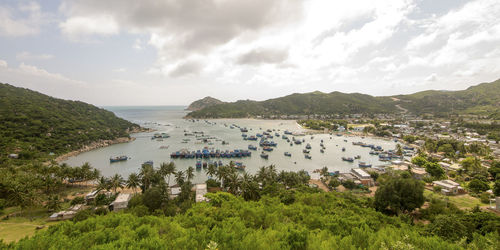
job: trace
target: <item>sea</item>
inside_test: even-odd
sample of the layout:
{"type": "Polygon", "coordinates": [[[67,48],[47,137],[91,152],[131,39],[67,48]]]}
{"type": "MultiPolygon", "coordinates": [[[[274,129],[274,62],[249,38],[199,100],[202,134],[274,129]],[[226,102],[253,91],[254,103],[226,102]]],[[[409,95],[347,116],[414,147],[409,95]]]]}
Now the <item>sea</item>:
{"type": "MultiPolygon", "coordinates": [[[[330,134],[319,134],[299,136],[294,137],[304,141],[301,145],[291,144],[281,137],[286,130],[297,133],[306,132],[293,120],[226,119],[206,119],[193,120],[184,118],[189,111],[185,110],[185,106],[116,106],[114,107],[102,107],[122,118],[145,127],[154,129],[154,132],[137,133],[131,135],[135,140],[127,143],[117,144],[82,153],[63,161],[72,166],[79,166],[88,161],[92,167],[100,170],[104,176],[111,176],[117,173],[126,178],[133,172],[139,172],[142,164],[147,161],[153,161],[155,169],[159,167],[162,162],[174,162],[177,170],[185,170],[190,166],[195,167],[197,159],[171,159],[171,153],[185,149],[192,151],[200,150],[204,148],[226,150],[247,149],[250,144],[258,147],[258,151],[252,151],[251,157],[232,159],[221,158],[216,160],[228,164],[230,160],[242,162],[246,167],[245,171],[255,174],[261,166],[274,165],[277,170],[295,171],[304,170],[308,171],[312,178],[319,178],[313,171],[327,166],[330,171],[348,172],[353,168],[357,168],[360,161],[379,166],[387,164],[378,160],[378,156],[369,154],[370,148],[353,145],[352,142],[362,142],[379,146],[386,150],[395,148],[397,142],[377,138],[330,134]],[[261,134],[267,130],[271,130],[272,140],[278,144],[269,154],[269,159],[264,159],[259,156],[262,150],[257,141],[244,140],[239,128],[248,128],[247,136],[261,134]],[[204,143],[189,134],[202,131],[205,136],[216,138],[204,143]],[[130,158],[126,161],[111,163],[109,158],[124,155],[130,158]],[[155,133],[166,133],[171,137],[162,139],[151,139],[155,133]],[[343,161],[341,157],[354,157],[358,155],[362,157],[352,163],[343,161]],[[310,153],[311,159],[306,159],[303,152],[307,144],[311,145],[310,153]],[[324,153],[320,152],[322,140],[325,147],[324,153]],[[291,153],[291,157],[284,155],[285,151],[291,153]],[[223,145],[223,141],[228,144],[223,145]]],[[[194,183],[204,182],[207,178],[205,170],[201,169],[195,171],[194,183]]],[[[291,139],[292,135],[286,135],[291,139]]]]}

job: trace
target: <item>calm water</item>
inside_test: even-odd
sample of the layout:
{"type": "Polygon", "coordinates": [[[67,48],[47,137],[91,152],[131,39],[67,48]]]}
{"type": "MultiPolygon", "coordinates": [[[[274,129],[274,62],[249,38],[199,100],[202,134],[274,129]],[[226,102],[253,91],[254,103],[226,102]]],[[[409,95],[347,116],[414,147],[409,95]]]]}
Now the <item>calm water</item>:
{"type": "MultiPolygon", "coordinates": [[[[351,157],[362,155],[360,160],[377,166],[385,163],[378,161],[378,156],[373,156],[369,154],[370,149],[352,145],[353,140],[381,146],[385,149],[394,149],[395,142],[370,138],[337,136],[325,134],[314,135],[313,139],[309,136],[295,137],[306,140],[304,144],[291,146],[281,136],[285,130],[300,132],[301,128],[294,121],[286,120],[223,119],[209,120],[210,124],[202,120],[195,122],[182,119],[187,113],[182,106],[164,106],[160,107],[105,107],[118,116],[145,127],[154,128],[156,132],[148,133],[140,133],[131,135],[137,139],[131,143],[118,144],[88,152],[70,158],[65,162],[71,165],[80,165],[87,161],[95,168],[99,169],[103,175],[109,176],[118,173],[126,178],[131,172],[138,172],[142,163],[149,160],[154,161],[154,166],[158,168],[160,163],[174,161],[178,170],[184,170],[191,166],[195,167],[196,159],[170,159],[170,153],[185,149],[192,151],[200,150],[206,147],[224,150],[247,149],[249,144],[258,146],[258,141],[244,141],[238,128],[230,129],[231,123],[249,129],[248,136],[263,132],[268,129],[275,129],[271,134],[279,133],[280,137],[274,136],[273,140],[279,144],[272,152],[268,152],[269,160],[260,158],[261,147],[256,151],[252,151],[252,156],[233,160],[243,162],[246,166],[246,171],[253,173],[257,172],[259,167],[274,164],[278,170],[290,170],[297,171],[303,169],[307,171],[314,177],[313,170],[327,166],[330,171],[337,171],[346,172],[358,166],[358,159],[351,163],[340,160],[342,156],[351,157]],[[185,130],[190,132],[203,131],[205,135],[218,138],[220,141],[213,140],[213,145],[199,144],[194,136],[184,136],[185,130]],[[127,161],[114,163],[109,162],[110,156],[126,155],[131,158],[127,161]],[[171,137],[161,141],[151,140],[153,133],[168,133],[171,137]],[[310,154],[313,159],[306,159],[302,151],[309,142],[312,147],[310,154]],[[324,153],[320,153],[320,143],[322,139],[326,148],[324,153]],[[283,156],[286,151],[291,153],[292,157],[283,156]],[[182,143],[183,139],[190,139],[189,143],[182,143]],[[229,142],[229,145],[222,145],[222,140],[229,142]],[[160,146],[169,146],[168,149],[160,149],[160,146]],[[342,152],[342,147],[346,148],[346,152],[342,152]]],[[[195,182],[201,182],[206,179],[205,170],[196,171],[195,182]]],[[[228,163],[230,159],[220,158],[224,163],[228,163]]],[[[287,135],[291,139],[292,135],[287,135]]]]}

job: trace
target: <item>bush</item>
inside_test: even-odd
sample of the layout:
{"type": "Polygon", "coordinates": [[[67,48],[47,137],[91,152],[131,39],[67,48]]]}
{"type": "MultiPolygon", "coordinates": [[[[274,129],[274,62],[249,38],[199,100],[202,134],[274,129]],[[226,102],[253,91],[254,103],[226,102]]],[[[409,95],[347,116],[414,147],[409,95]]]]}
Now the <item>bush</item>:
{"type": "Polygon", "coordinates": [[[350,180],[347,180],[343,182],[342,185],[346,188],[351,190],[355,188],[356,188],[356,183],[355,185],[354,181],[350,180]]]}
{"type": "Polygon", "coordinates": [[[142,194],[137,194],[133,196],[132,197],[129,201],[128,206],[128,208],[133,208],[140,205],[144,205],[143,203],[143,199],[142,194]]]}
{"type": "Polygon", "coordinates": [[[433,190],[438,193],[440,193],[442,191],[442,187],[441,186],[437,186],[437,185],[433,187],[433,190]]]}
{"type": "Polygon", "coordinates": [[[148,215],[149,215],[149,211],[148,207],[145,206],[141,204],[141,205],[136,206],[129,210],[130,212],[136,216],[141,217],[148,215]]]}
{"type": "Polygon", "coordinates": [[[75,222],[82,221],[94,216],[94,215],[90,210],[86,209],[87,210],[82,210],[77,212],[73,218],[72,220],[75,222]]]}
{"type": "Polygon", "coordinates": [[[487,183],[481,180],[477,179],[473,179],[473,180],[469,182],[468,186],[471,192],[475,193],[479,193],[483,191],[485,191],[489,189],[489,187],[487,183]]]}
{"type": "Polygon", "coordinates": [[[110,211],[105,207],[100,207],[96,209],[95,209],[94,213],[97,215],[105,215],[110,211]]]}
{"type": "Polygon", "coordinates": [[[482,203],[489,204],[490,200],[490,194],[486,192],[484,192],[480,195],[480,199],[482,203]]]}
{"type": "Polygon", "coordinates": [[[221,185],[222,184],[214,179],[209,179],[206,181],[207,187],[208,188],[220,187],[221,185]]]}
{"type": "Polygon", "coordinates": [[[86,201],[85,200],[84,197],[80,196],[76,197],[72,200],[71,201],[70,203],[73,207],[73,205],[82,204],[86,201]]]}

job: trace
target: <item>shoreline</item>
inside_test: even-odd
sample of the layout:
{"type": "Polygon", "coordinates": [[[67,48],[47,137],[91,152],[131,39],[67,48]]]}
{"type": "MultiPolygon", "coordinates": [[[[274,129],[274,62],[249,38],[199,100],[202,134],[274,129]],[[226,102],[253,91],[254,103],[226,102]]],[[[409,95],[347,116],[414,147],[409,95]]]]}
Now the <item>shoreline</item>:
{"type": "Polygon", "coordinates": [[[110,146],[115,144],[126,143],[133,141],[137,138],[134,137],[121,137],[111,140],[101,140],[88,144],[77,150],[72,151],[59,156],[54,159],[57,163],[61,163],[62,161],[66,161],[68,158],[76,156],[82,153],[88,152],[99,148],[110,146]]]}

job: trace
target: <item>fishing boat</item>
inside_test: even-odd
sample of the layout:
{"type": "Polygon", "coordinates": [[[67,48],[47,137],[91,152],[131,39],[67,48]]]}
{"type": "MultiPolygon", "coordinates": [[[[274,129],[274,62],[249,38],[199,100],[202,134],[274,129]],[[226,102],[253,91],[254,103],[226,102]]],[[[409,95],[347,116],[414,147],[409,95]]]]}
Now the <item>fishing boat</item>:
{"type": "Polygon", "coordinates": [[[234,167],[239,170],[244,170],[246,166],[242,164],[244,163],[241,162],[235,162],[235,163],[234,167]]]}
{"type": "Polygon", "coordinates": [[[305,150],[304,148],[303,153],[307,154],[311,152],[310,151],[306,149],[305,150]]]}
{"type": "Polygon", "coordinates": [[[362,156],[358,155],[353,158],[355,159],[360,159],[361,157],[362,156]]]}
{"type": "Polygon", "coordinates": [[[116,157],[110,157],[110,163],[118,162],[123,161],[129,160],[128,159],[128,157],[126,156],[118,156],[116,157]]]}
{"type": "Polygon", "coordinates": [[[319,152],[324,153],[324,150],[322,149],[319,150],[321,151],[319,152]]]}
{"type": "Polygon", "coordinates": [[[369,154],[372,155],[377,155],[380,153],[376,151],[370,151],[369,154]]]}
{"type": "Polygon", "coordinates": [[[361,168],[368,168],[372,166],[372,164],[369,164],[365,162],[359,162],[358,166],[361,168]]]}
{"type": "Polygon", "coordinates": [[[262,149],[265,151],[273,151],[273,148],[269,147],[267,147],[267,146],[262,149]]]}
{"type": "Polygon", "coordinates": [[[196,167],[197,169],[201,169],[202,168],[202,164],[201,161],[198,160],[196,163],[196,167]]]}
{"type": "Polygon", "coordinates": [[[154,164],[154,162],[150,160],[145,162],[141,165],[145,166],[143,165],[148,165],[153,166],[154,164]]]}
{"type": "Polygon", "coordinates": [[[285,152],[284,155],[290,157],[291,157],[291,153],[287,152],[285,152]]]}
{"type": "Polygon", "coordinates": [[[290,143],[290,146],[293,146],[293,143],[290,143]]]}
{"type": "Polygon", "coordinates": [[[344,153],[346,151],[345,147],[343,147],[342,150],[344,153]]]}
{"type": "Polygon", "coordinates": [[[312,159],[312,157],[310,155],[306,154],[305,157],[307,159],[312,159]]]}
{"type": "Polygon", "coordinates": [[[351,157],[342,157],[342,160],[345,161],[349,162],[353,162],[355,160],[351,157]]]}
{"type": "Polygon", "coordinates": [[[253,145],[248,145],[248,149],[251,150],[257,150],[257,147],[253,145]]]}
{"type": "Polygon", "coordinates": [[[158,148],[160,149],[167,149],[170,147],[167,145],[163,145],[158,148]]]}
{"type": "Polygon", "coordinates": [[[268,159],[269,155],[263,152],[260,154],[261,158],[268,159]]]}
{"type": "Polygon", "coordinates": [[[309,143],[306,145],[306,149],[311,149],[311,145],[309,143]]]}

